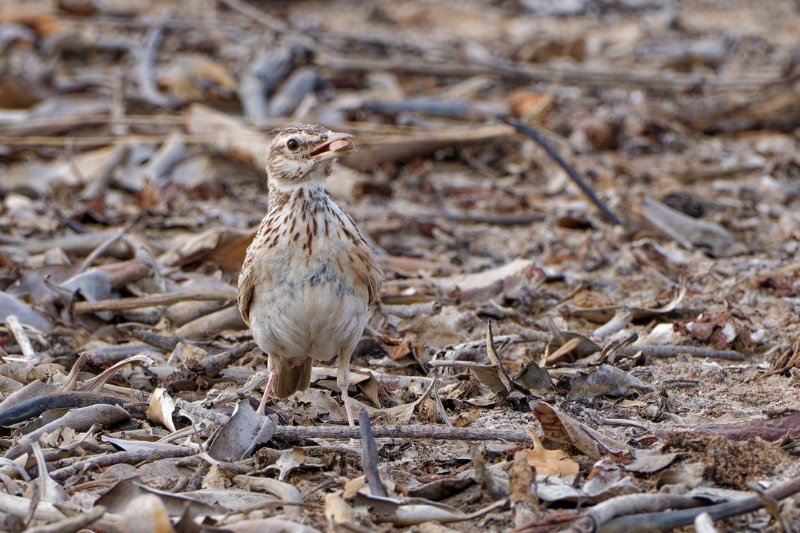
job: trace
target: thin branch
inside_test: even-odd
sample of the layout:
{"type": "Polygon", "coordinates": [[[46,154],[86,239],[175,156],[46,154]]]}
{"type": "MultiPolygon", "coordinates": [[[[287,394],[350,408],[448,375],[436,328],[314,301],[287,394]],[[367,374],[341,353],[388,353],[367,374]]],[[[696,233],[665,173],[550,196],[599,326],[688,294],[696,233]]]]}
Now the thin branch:
{"type": "Polygon", "coordinates": [[[287,31],[287,25],[263,11],[249,4],[240,0],[219,0],[220,3],[235,11],[252,19],[275,33],[283,33],[287,31]]]}
{"type": "MultiPolygon", "coordinates": [[[[716,521],[756,511],[765,506],[762,500],[759,496],[751,496],[746,498],[734,500],[714,505],[683,510],[638,514],[618,517],[605,523],[599,529],[600,533],[629,533],[633,531],[640,533],[646,533],[667,530],[692,524],[696,517],[705,512],[716,521]]],[[[764,491],[765,495],[776,500],[782,500],[800,492],[800,477],[795,477],[789,480],[764,491]]]]}
{"type": "Polygon", "coordinates": [[[569,176],[589,199],[598,209],[607,221],[615,225],[623,225],[623,222],[602,202],[579,172],[572,167],[558,152],[555,148],[542,134],[532,127],[520,121],[505,115],[501,115],[497,118],[504,123],[510,125],[534,141],[542,147],[551,159],[557,163],[569,176]]]}
{"type": "Polygon", "coordinates": [[[79,302],[75,304],[74,309],[75,313],[80,314],[94,313],[102,311],[120,311],[160,305],[169,305],[186,301],[220,301],[235,300],[237,296],[235,290],[223,291],[205,291],[183,292],[156,294],[140,297],[100,300],[92,302],[79,302]]]}
{"type": "Polygon", "coordinates": [[[9,314],[5,319],[5,324],[15,338],[19,346],[23,356],[29,361],[35,365],[39,360],[29,338],[17,316],[13,314],[9,314]]]}
{"type": "Polygon", "coordinates": [[[51,409],[75,409],[99,404],[118,405],[125,403],[125,399],[113,396],[82,392],[58,392],[35,397],[8,408],[0,411],[0,426],[6,427],[40,415],[45,411],[51,409]]]}
{"type": "Polygon", "coordinates": [[[520,81],[534,81],[550,83],[557,79],[558,84],[619,87],[624,85],[663,90],[681,90],[701,84],[717,90],[758,90],[782,82],[782,76],[777,72],[761,75],[729,77],[720,76],[706,77],[672,72],[636,69],[616,69],[608,65],[560,64],[537,65],[525,64],[493,58],[478,62],[470,62],[453,60],[436,62],[407,57],[377,58],[345,56],[336,56],[326,53],[319,53],[316,63],[327,69],[349,71],[385,71],[449,77],[468,77],[486,75],[520,81]]]}
{"type": "Polygon", "coordinates": [[[740,352],[732,350],[718,350],[700,346],[635,344],[621,349],[616,352],[625,356],[632,356],[639,352],[651,357],[676,357],[682,355],[690,355],[696,357],[705,357],[737,361],[745,360],[745,356],[740,352]]]}
{"type": "Polygon", "coordinates": [[[170,9],[164,17],[156,25],[151,28],[146,37],[145,44],[138,52],[138,63],[136,71],[139,88],[139,96],[144,100],[157,107],[168,107],[171,101],[166,96],[159,92],[156,82],[156,78],[154,69],[159,47],[161,43],[164,29],[166,24],[173,14],[174,9],[170,9]]]}
{"type": "Polygon", "coordinates": [[[121,239],[130,227],[126,225],[121,228],[112,234],[88,255],[79,266],[75,273],[77,274],[83,272],[91,266],[97,258],[104,254],[109,249],[120,239],[121,239]]]}
{"type": "Polygon", "coordinates": [[[70,533],[78,531],[85,528],[100,519],[106,512],[105,506],[95,506],[86,511],[52,524],[44,525],[27,529],[27,533],[70,533]]]}
{"type": "Polygon", "coordinates": [[[146,460],[152,460],[156,455],[163,458],[186,457],[198,453],[194,450],[186,447],[175,446],[175,450],[160,449],[156,452],[149,450],[125,451],[109,454],[98,455],[75,463],[69,466],[51,472],[51,477],[57,481],[63,481],[86,470],[100,468],[122,463],[131,464],[136,464],[146,460]]]}
{"type": "MultiPolygon", "coordinates": [[[[676,357],[682,355],[687,355],[737,361],[745,360],[744,354],[733,350],[718,350],[702,346],[636,344],[618,349],[615,353],[627,356],[633,356],[640,352],[646,356],[655,357],[676,357]]],[[[460,356],[486,348],[486,340],[478,340],[448,347],[444,351],[447,355],[448,361],[432,361],[427,364],[433,366],[468,366],[457,360],[460,356]],[[448,364],[455,361],[459,364],[448,364]]],[[[549,333],[536,331],[526,331],[525,333],[500,336],[495,337],[495,342],[507,342],[511,344],[531,343],[536,342],[547,343],[551,342],[553,336],[549,333]]]]}
{"type": "MultiPolygon", "coordinates": [[[[527,430],[516,430],[485,428],[454,428],[432,425],[421,426],[403,425],[374,426],[373,431],[375,438],[399,438],[472,441],[495,440],[502,440],[512,442],[531,442],[531,438],[527,430]]],[[[360,437],[358,428],[330,426],[277,426],[273,437],[308,439],[356,439],[360,437]]]]}

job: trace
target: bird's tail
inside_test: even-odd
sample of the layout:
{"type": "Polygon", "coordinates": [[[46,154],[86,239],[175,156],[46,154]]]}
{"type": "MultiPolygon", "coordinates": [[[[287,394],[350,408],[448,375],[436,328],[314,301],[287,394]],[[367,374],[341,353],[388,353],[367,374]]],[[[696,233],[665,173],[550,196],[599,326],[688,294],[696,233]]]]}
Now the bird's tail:
{"type": "Polygon", "coordinates": [[[312,364],[312,358],[307,358],[298,364],[294,361],[285,359],[280,357],[270,357],[270,370],[274,371],[276,375],[274,394],[277,398],[284,399],[299,391],[307,390],[310,384],[312,364]]]}

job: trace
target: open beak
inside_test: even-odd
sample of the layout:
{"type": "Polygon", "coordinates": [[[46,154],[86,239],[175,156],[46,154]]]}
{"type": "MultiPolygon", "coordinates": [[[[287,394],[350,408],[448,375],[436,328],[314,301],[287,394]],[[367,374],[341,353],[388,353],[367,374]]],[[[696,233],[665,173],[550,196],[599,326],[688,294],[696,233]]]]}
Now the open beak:
{"type": "Polygon", "coordinates": [[[352,141],[353,135],[342,133],[333,133],[328,138],[325,143],[312,150],[309,155],[320,160],[326,160],[345,155],[354,151],[355,147],[352,141]]]}

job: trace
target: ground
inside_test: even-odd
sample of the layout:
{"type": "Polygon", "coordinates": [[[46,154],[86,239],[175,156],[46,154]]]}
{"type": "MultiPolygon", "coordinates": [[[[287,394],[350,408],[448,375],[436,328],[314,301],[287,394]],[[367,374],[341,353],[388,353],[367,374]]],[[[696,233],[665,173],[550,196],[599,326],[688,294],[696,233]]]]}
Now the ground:
{"type": "MultiPolygon", "coordinates": [[[[0,446],[27,471],[4,465],[0,499],[4,531],[81,516],[98,531],[147,524],[145,530],[196,531],[216,525],[231,530],[317,530],[500,531],[579,531],[595,505],[628,494],[682,495],[686,506],[703,507],[792,483],[799,474],[798,429],[800,120],[797,2],[589,0],[311,2],[39,0],[3,3],[0,27],[0,343],[0,446]],[[270,405],[276,429],[246,409],[263,391],[265,363],[235,305],[237,276],[245,250],[268,206],[268,181],[263,169],[272,129],[293,122],[319,123],[354,135],[357,152],[340,160],[327,184],[332,197],[353,217],[378,255],[386,279],[367,331],[353,356],[353,399],[367,408],[374,431],[400,423],[398,434],[377,437],[377,456],[348,435],[317,439],[309,430],[347,427],[331,369],[315,368],[310,390],[270,405]],[[454,425],[452,439],[408,438],[413,430],[438,431],[454,425]],[[375,476],[364,472],[376,465],[390,503],[375,500],[375,476]],[[121,361],[104,386],[90,380],[121,361]],[[466,441],[467,429],[484,430],[483,439],[466,441]],[[485,348],[489,324],[498,356],[485,348]],[[53,484],[38,474],[46,462],[53,484]],[[178,521],[187,505],[195,519],[178,521]],[[37,441],[45,456],[33,459],[37,441]]],[[[797,489],[786,489],[767,510],[733,513],[715,524],[720,531],[797,530],[797,489]]],[[[658,521],[677,516],[676,504],[625,512],[659,511],[658,521]]],[[[624,526],[608,517],[605,529],[624,526]]]]}

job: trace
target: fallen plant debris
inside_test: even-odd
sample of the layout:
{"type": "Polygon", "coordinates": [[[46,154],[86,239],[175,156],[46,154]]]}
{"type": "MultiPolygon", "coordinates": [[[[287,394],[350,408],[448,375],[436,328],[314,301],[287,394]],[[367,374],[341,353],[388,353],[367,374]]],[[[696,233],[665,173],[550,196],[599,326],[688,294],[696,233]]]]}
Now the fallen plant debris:
{"type": "Polygon", "coordinates": [[[0,476],[0,530],[13,532],[414,531],[616,532],[663,531],[694,525],[698,531],[794,531],[800,521],[800,408],[798,404],[800,135],[796,1],[758,3],[715,0],[520,2],[331,2],[11,0],[0,6],[0,476]],[[355,148],[334,166],[325,184],[371,245],[385,278],[363,336],[353,352],[347,391],[359,423],[348,427],[335,367],[313,366],[309,389],[256,410],[268,378],[267,357],[252,338],[237,304],[237,275],[273,192],[264,171],[274,130],[299,121],[352,135],[355,148]]]}

